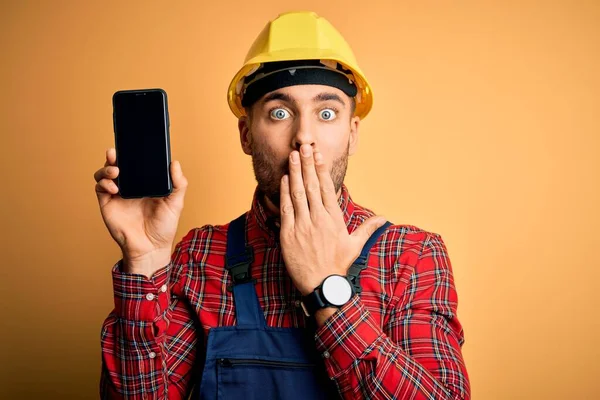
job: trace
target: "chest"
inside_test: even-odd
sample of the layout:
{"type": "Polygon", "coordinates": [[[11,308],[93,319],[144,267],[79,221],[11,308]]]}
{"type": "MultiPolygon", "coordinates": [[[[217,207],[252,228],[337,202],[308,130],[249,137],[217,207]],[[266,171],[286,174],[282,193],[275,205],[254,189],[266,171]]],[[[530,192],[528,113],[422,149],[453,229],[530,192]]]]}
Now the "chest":
{"type": "MultiPolygon", "coordinates": [[[[204,262],[192,265],[185,284],[173,293],[175,299],[174,312],[193,313],[197,322],[202,328],[206,337],[211,328],[235,325],[235,303],[232,290],[232,279],[225,267],[225,255],[213,255],[204,258],[204,262]]],[[[249,271],[255,282],[254,287],[268,326],[286,328],[304,328],[308,322],[301,306],[301,294],[294,286],[287,272],[279,247],[265,247],[258,247],[254,253],[254,260],[249,271]]],[[[372,315],[383,323],[382,317],[391,299],[391,288],[390,281],[382,267],[375,261],[375,265],[370,265],[361,273],[360,282],[363,290],[360,296],[372,315]]]]}

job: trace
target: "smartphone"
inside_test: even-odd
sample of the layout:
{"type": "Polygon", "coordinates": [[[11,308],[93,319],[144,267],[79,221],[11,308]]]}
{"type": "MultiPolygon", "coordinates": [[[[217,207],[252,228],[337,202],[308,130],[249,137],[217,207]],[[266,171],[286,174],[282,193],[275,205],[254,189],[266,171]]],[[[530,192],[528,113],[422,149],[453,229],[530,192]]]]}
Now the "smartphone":
{"type": "Polygon", "coordinates": [[[124,198],[163,197],[168,196],[172,191],[172,182],[170,172],[171,155],[170,150],[170,126],[166,92],[162,88],[155,89],[123,90],[115,92],[112,99],[113,105],[113,118],[116,154],[116,164],[119,168],[119,174],[116,180],[120,196],[124,198]]]}

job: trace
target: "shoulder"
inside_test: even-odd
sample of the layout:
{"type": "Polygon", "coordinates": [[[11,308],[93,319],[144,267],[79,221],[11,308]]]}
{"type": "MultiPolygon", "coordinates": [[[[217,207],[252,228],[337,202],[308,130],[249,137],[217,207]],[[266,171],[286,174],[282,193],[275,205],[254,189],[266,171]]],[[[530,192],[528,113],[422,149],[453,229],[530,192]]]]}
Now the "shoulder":
{"type": "MultiPolygon", "coordinates": [[[[404,252],[408,251],[419,255],[425,248],[433,243],[438,245],[442,240],[441,235],[412,224],[402,223],[398,224],[393,221],[389,221],[391,224],[378,239],[377,244],[380,246],[384,246],[391,251],[404,252]]],[[[366,220],[376,214],[369,209],[355,204],[355,211],[353,217],[354,221],[352,222],[353,230],[362,224],[366,220]]]]}
{"type": "Polygon", "coordinates": [[[190,229],[176,245],[176,249],[179,249],[194,253],[202,252],[210,250],[212,252],[217,252],[221,251],[225,252],[227,241],[227,233],[230,223],[229,221],[227,223],[218,225],[208,224],[190,229]]]}
{"type": "Polygon", "coordinates": [[[188,231],[177,245],[177,247],[193,251],[196,251],[204,249],[208,247],[217,246],[222,242],[226,241],[226,232],[221,225],[214,225],[208,224],[200,227],[195,227],[188,231]]]}
{"type": "Polygon", "coordinates": [[[430,231],[411,224],[392,224],[386,231],[383,239],[393,243],[400,251],[410,251],[422,257],[427,253],[434,251],[441,248],[446,248],[441,235],[435,232],[430,231]]]}
{"type": "MultiPolygon", "coordinates": [[[[395,269],[408,266],[415,267],[423,258],[432,257],[447,259],[447,251],[446,246],[442,237],[439,233],[424,229],[416,225],[404,223],[394,223],[394,221],[389,221],[391,224],[378,239],[372,250],[381,254],[385,254],[390,263],[395,265],[395,269]]],[[[374,212],[361,206],[357,206],[354,217],[357,221],[353,224],[357,227],[370,217],[376,215],[374,212]]]]}
{"type": "Polygon", "coordinates": [[[225,262],[225,256],[227,248],[227,232],[229,223],[219,225],[208,224],[190,229],[176,245],[173,257],[173,273],[172,278],[176,280],[183,279],[185,276],[197,278],[208,273],[222,275],[225,262]]]}

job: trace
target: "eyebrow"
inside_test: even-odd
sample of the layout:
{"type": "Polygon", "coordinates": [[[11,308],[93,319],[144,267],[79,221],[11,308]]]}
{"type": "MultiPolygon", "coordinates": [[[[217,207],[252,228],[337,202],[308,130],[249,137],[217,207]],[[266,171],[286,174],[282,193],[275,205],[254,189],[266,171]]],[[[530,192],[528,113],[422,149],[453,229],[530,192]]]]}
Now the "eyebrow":
{"type": "Polygon", "coordinates": [[[346,104],[342,99],[341,97],[334,93],[330,93],[324,92],[326,93],[321,93],[314,97],[313,100],[315,102],[320,102],[332,100],[338,102],[345,108],[346,104]]]}
{"type": "Polygon", "coordinates": [[[280,100],[290,103],[294,104],[296,103],[294,99],[292,97],[285,93],[279,92],[273,92],[275,93],[270,93],[266,95],[263,101],[264,105],[265,104],[271,101],[280,100]]]}
{"type": "MultiPolygon", "coordinates": [[[[292,97],[286,93],[279,92],[275,92],[266,95],[263,101],[263,104],[266,104],[271,101],[281,100],[282,101],[293,104],[297,104],[296,100],[292,97]]],[[[343,106],[346,107],[346,103],[342,99],[340,96],[334,93],[327,92],[320,93],[313,98],[313,102],[319,102],[328,101],[332,100],[338,102],[343,106]]]]}

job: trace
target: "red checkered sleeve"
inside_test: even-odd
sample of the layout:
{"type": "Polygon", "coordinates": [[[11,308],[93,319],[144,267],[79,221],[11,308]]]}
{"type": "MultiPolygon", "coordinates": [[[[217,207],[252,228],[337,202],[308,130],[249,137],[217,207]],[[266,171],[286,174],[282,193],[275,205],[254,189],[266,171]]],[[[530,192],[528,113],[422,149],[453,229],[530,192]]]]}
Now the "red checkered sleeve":
{"type": "Polygon", "coordinates": [[[316,332],[316,346],[324,358],[329,376],[336,381],[345,399],[387,399],[394,398],[427,399],[470,399],[469,380],[461,352],[464,336],[462,328],[456,316],[457,304],[457,295],[453,279],[451,265],[444,242],[438,234],[430,233],[424,241],[421,253],[413,265],[396,265],[409,279],[399,279],[395,286],[393,299],[387,310],[383,310],[385,317],[383,325],[363,303],[360,297],[356,296],[333,315],[316,332]]]}
{"type": "Polygon", "coordinates": [[[170,316],[170,278],[175,265],[181,265],[182,241],[177,246],[168,265],[159,270],[149,279],[142,275],[126,273],[121,270],[122,259],[112,269],[115,307],[104,322],[101,335],[102,359],[102,370],[100,386],[101,399],[148,399],[151,393],[153,398],[173,398],[168,394],[180,396],[177,392],[168,393],[167,364],[165,332],[169,324],[170,316]]]}

